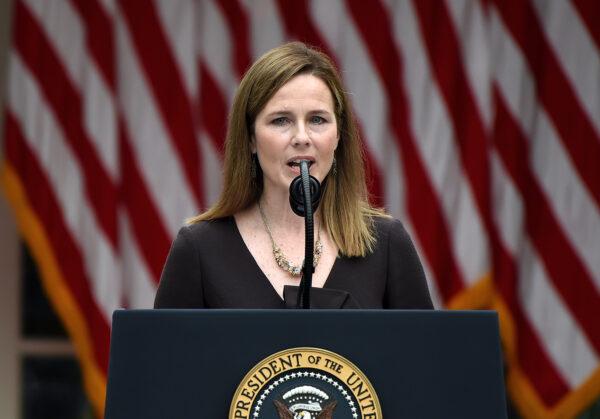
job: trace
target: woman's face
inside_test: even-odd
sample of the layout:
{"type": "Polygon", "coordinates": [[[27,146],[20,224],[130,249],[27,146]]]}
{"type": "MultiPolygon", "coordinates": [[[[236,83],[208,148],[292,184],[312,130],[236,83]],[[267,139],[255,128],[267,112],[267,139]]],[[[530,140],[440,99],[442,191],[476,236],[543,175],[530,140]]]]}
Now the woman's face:
{"type": "Polygon", "coordinates": [[[292,180],[301,173],[298,163],[300,159],[310,160],[310,174],[322,182],[331,167],[335,149],[338,143],[338,132],[331,92],[327,86],[320,78],[307,74],[294,77],[279,89],[256,117],[254,135],[252,139],[252,150],[257,153],[263,173],[264,191],[281,189],[287,191],[292,180]]]}

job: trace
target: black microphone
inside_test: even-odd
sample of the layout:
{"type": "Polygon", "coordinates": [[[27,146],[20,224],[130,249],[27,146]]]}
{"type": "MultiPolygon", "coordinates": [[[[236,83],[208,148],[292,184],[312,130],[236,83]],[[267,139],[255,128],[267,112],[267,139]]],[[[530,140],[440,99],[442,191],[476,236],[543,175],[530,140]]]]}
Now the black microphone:
{"type": "Polygon", "coordinates": [[[300,160],[300,175],[291,182],[289,190],[290,194],[290,204],[294,213],[305,218],[305,255],[304,264],[302,269],[303,275],[300,283],[297,302],[297,308],[310,309],[310,290],[312,286],[312,275],[314,272],[313,262],[314,240],[314,232],[313,215],[317,208],[320,200],[321,189],[319,181],[309,174],[309,162],[306,160],[300,160]]]}
{"type": "Polygon", "coordinates": [[[308,167],[308,161],[304,160],[300,161],[301,174],[292,180],[289,189],[289,201],[292,209],[295,214],[301,217],[305,217],[305,205],[303,184],[302,171],[302,163],[305,163],[310,186],[310,197],[312,212],[315,212],[320,202],[321,192],[321,186],[319,182],[316,178],[309,174],[308,167]]]}

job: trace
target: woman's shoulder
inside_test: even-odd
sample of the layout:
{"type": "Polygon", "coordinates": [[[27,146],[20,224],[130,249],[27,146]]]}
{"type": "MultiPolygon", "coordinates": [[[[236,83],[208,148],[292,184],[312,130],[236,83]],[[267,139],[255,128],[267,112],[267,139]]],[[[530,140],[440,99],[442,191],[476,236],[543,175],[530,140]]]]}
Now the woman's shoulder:
{"type": "Polygon", "coordinates": [[[387,215],[385,216],[375,216],[372,219],[377,240],[377,247],[382,248],[393,249],[395,252],[402,248],[412,254],[414,246],[411,237],[400,220],[387,215]]]}
{"type": "Polygon", "coordinates": [[[227,231],[232,231],[233,225],[233,217],[224,217],[208,220],[196,221],[182,226],[179,231],[179,235],[193,241],[200,240],[207,240],[213,237],[222,237],[222,234],[227,231]]]}
{"type": "Polygon", "coordinates": [[[386,237],[392,234],[406,234],[406,231],[402,222],[398,219],[386,214],[371,216],[371,221],[375,229],[375,231],[378,237],[386,237]]]}

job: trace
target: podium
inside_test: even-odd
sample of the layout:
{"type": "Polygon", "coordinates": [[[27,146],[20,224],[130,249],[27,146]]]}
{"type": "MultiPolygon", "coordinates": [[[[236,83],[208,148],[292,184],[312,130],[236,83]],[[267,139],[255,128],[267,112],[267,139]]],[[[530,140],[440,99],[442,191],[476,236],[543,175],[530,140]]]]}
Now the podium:
{"type": "Polygon", "coordinates": [[[114,313],[112,330],[105,418],[186,419],[254,418],[258,419],[305,418],[365,419],[436,418],[507,418],[497,314],[489,311],[351,310],[121,310],[114,313]]]}

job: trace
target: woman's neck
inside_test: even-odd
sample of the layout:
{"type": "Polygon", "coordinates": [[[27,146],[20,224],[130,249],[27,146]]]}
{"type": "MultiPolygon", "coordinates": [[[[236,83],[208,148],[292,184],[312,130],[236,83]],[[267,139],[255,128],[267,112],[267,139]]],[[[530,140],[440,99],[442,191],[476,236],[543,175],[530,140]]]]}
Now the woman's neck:
{"type": "MultiPolygon", "coordinates": [[[[300,234],[304,234],[304,218],[297,215],[292,211],[289,201],[289,196],[286,190],[286,193],[263,193],[259,200],[260,204],[271,229],[274,233],[284,231],[291,235],[300,234]]],[[[315,228],[318,224],[319,215],[315,214],[315,228]]]]}

